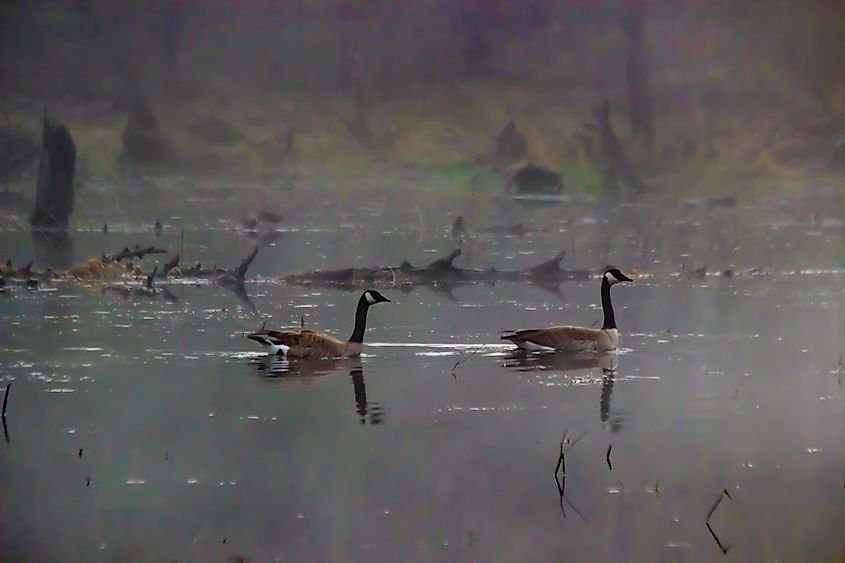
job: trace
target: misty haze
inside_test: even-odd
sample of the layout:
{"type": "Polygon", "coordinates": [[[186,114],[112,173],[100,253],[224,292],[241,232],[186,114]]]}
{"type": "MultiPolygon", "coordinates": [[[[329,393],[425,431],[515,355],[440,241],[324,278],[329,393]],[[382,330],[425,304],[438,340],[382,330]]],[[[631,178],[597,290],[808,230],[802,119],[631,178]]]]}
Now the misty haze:
{"type": "Polygon", "coordinates": [[[0,561],[845,561],[845,42],[845,3],[831,1],[577,0],[276,0],[0,0],[0,383],[3,435],[0,445],[0,561]]]}

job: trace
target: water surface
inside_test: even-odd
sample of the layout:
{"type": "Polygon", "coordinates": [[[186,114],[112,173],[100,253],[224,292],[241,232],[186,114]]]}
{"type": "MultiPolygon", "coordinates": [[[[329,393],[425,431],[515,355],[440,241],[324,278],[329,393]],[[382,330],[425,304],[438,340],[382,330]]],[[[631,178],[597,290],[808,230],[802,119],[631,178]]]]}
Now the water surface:
{"type": "MultiPolygon", "coordinates": [[[[383,292],[394,302],[373,308],[361,360],[291,364],[263,356],[243,335],[269,318],[271,325],[305,325],[348,337],[357,294],[334,289],[293,287],[274,281],[281,274],[307,269],[399,263],[404,258],[421,265],[452,250],[447,224],[424,232],[365,207],[342,220],[302,217],[288,222],[284,235],[260,252],[246,285],[254,309],[221,287],[184,285],[170,287],[176,300],[129,298],[95,288],[57,284],[55,292],[30,292],[18,287],[0,296],[0,381],[13,383],[7,414],[8,443],[0,445],[0,559],[9,561],[256,560],[720,560],[836,560],[845,556],[845,420],[842,355],[845,333],[842,228],[809,225],[779,209],[721,211],[692,217],[681,208],[655,218],[648,209],[620,208],[602,220],[582,208],[541,212],[543,231],[524,236],[475,238],[457,264],[504,268],[534,265],[566,248],[568,267],[597,267],[608,262],[638,273],[636,284],[613,288],[623,349],[607,357],[517,356],[498,339],[498,330],[566,323],[590,325],[601,320],[598,281],[563,284],[558,288],[505,284],[383,292]],[[555,482],[555,469],[564,432],[571,442],[565,457],[565,482],[555,482]],[[704,279],[676,274],[681,263],[710,266],[704,279]],[[767,275],[723,277],[718,271],[761,266],[767,275]],[[711,517],[712,536],[704,520],[722,489],[730,492],[711,517]]],[[[188,259],[234,266],[252,244],[229,224],[215,220],[187,227],[188,259]]],[[[115,227],[107,238],[93,231],[73,234],[75,259],[150,240],[178,249],[177,228],[155,239],[147,230],[115,227]]],[[[0,250],[18,263],[33,253],[26,233],[2,232],[0,250]]]]}

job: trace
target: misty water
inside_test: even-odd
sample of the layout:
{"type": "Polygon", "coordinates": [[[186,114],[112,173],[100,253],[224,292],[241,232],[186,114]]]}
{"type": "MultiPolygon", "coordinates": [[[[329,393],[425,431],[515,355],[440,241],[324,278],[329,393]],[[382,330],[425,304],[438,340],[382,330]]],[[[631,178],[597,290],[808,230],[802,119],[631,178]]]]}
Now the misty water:
{"type": "MultiPolygon", "coordinates": [[[[452,251],[451,215],[418,215],[370,201],[337,217],[334,208],[288,217],[277,239],[262,248],[247,277],[250,304],[220,286],[188,283],[168,285],[170,298],[150,298],[65,283],[46,284],[44,292],[15,287],[0,296],[0,383],[12,383],[6,420],[7,442],[0,447],[0,560],[152,561],[275,560],[722,560],[807,560],[835,560],[845,553],[841,525],[845,518],[844,320],[842,225],[823,215],[810,220],[789,203],[731,208],[620,206],[598,215],[594,201],[533,211],[538,230],[521,237],[475,236],[455,264],[504,269],[536,265],[564,249],[566,267],[594,268],[616,263],[636,280],[612,290],[622,341],[618,353],[594,358],[549,354],[520,357],[498,338],[499,330],[556,324],[590,325],[601,320],[599,281],[567,282],[555,288],[513,283],[382,291],[393,302],[372,308],[361,360],[287,363],[267,356],[243,334],[261,326],[305,326],[348,337],[358,292],[280,284],[278,276],[302,270],[401,263],[425,264],[452,251]],[[556,482],[555,468],[566,432],[565,482],[556,482]],[[708,512],[723,488],[732,496],[723,499],[705,526],[708,512]],[[683,262],[685,272],[707,264],[704,278],[678,273],[683,262]]],[[[156,238],[147,224],[129,222],[72,233],[75,259],[140,243],[180,248],[179,231],[185,228],[187,260],[234,266],[253,244],[216,202],[197,202],[190,216],[163,216],[164,233],[156,238]]],[[[28,232],[0,232],[1,255],[21,264],[35,253],[28,232]]]]}

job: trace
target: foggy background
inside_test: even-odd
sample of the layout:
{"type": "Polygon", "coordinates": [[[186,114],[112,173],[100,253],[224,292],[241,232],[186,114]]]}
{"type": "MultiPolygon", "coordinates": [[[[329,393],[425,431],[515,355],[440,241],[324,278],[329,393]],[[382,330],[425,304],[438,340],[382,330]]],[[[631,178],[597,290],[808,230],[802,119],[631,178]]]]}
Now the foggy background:
{"type": "Polygon", "coordinates": [[[494,137],[512,117],[528,138],[528,157],[562,171],[574,191],[592,188],[597,182],[579,135],[603,99],[610,99],[615,126],[638,170],[660,185],[661,175],[687,174],[684,183],[709,184],[700,174],[758,178],[785,185],[784,175],[826,173],[845,120],[845,9],[840,2],[546,1],[274,2],[84,1],[71,2],[3,2],[0,11],[0,111],[36,135],[43,105],[75,135],[84,174],[115,175],[123,128],[130,110],[141,102],[154,112],[172,158],[166,168],[249,177],[264,177],[272,168],[318,164],[329,170],[338,159],[348,180],[352,164],[380,159],[396,163],[449,164],[467,162],[492,149],[494,137]],[[632,43],[628,21],[643,7],[647,97],[654,119],[652,139],[632,136],[626,62],[632,43]]]}

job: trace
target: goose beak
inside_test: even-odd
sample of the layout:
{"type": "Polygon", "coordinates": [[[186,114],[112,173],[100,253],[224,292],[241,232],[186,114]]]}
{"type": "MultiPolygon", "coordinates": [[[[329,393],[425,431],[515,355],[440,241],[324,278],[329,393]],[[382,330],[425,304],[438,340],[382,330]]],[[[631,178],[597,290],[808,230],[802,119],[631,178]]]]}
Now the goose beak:
{"type": "Polygon", "coordinates": [[[627,282],[634,282],[634,280],[627,276],[623,274],[622,275],[622,279],[621,277],[620,281],[627,282]]]}

